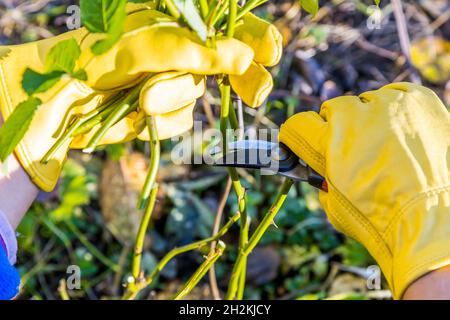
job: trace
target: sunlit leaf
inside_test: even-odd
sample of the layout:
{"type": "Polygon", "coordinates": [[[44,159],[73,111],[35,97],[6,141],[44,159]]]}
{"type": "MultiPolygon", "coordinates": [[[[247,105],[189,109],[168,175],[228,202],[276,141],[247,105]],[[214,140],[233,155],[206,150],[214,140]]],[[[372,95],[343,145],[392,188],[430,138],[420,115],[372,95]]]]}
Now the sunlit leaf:
{"type": "Polygon", "coordinates": [[[202,41],[206,41],[207,37],[207,27],[202,18],[193,0],[173,0],[176,6],[189,26],[193,29],[202,40],[202,41]]]}
{"type": "Polygon", "coordinates": [[[319,4],[318,0],[300,0],[300,4],[303,9],[314,16],[317,14],[319,8],[319,4]]]}
{"type": "Polygon", "coordinates": [[[12,152],[17,145],[22,139],[27,131],[35,114],[42,102],[39,99],[32,97],[25,101],[19,104],[14,111],[8,118],[0,129],[0,161],[4,161],[12,152]]]}
{"type": "Polygon", "coordinates": [[[75,66],[77,60],[81,54],[81,50],[78,44],[74,38],[73,38],[59,42],[54,46],[50,50],[46,57],[45,64],[45,72],[48,73],[55,71],[62,71],[66,73],[70,74],[74,73],[75,66]]]}
{"type": "Polygon", "coordinates": [[[22,82],[22,86],[25,91],[28,95],[44,92],[48,90],[56,84],[61,78],[64,73],[63,71],[55,71],[48,73],[43,73],[45,74],[40,73],[28,68],[25,72],[23,76],[22,82]]]}
{"type": "Polygon", "coordinates": [[[126,15],[126,11],[125,9],[127,1],[125,0],[80,0],[81,16],[83,24],[91,33],[103,33],[106,35],[105,39],[97,41],[92,47],[92,52],[98,55],[102,54],[109,50],[120,38],[123,32],[124,24],[126,15]]]}

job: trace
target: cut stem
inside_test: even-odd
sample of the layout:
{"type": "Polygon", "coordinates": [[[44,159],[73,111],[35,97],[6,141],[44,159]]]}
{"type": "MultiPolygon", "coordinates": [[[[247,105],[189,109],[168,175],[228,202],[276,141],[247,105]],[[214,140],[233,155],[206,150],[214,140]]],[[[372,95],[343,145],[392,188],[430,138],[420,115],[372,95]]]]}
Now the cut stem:
{"type": "Polygon", "coordinates": [[[229,0],[229,5],[228,20],[226,34],[227,37],[233,37],[234,33],[236,20],[237,14],[237,9],[238,5],[237,4],[237,0],[229,0]]]}
{"type": "Polygon", "coordinates": [[[202,18],[205,19],[208,15],[208,11],[209,9],[207,0],[199,0],[201,15],[202,13],[202,18]]]}
{"type": "Polygon", "coordinates": [[[181,16],[176,6],[173,1],[174,0],[164,0],[164,2],[168,11],[169,11],[170,15],[177,19],[181,16]]]}
{"type": "Polygon", "coordinates": [[[89,142],[87,146],[83,151],[87,153],[92,153],[109,129],[126,116],[133,111],[137,109],[138,105],[139,96],[140,92],[146,81],[144,80],[138,85],[131,89],[124,100],[108,115],[106,119],[102,125],[93,136],[89,142]]]}
{"type": "Polygon", "coordinates": [[[210,244],[211,242],[216,241],[226,234],[232,225],[240,218],[240,214],[236,213],[235,215],[231,217],[229,221],[221,228],[217,234],[211,237],[177,248],[172,249],[157,265],[151,273],[144,282],[140,282],[136,284],[135,291],[128,290],[122,299],[132,299],[142,290],[151,284],[160,271],[166,266],[168,262],[176,256],[183,253],[190,251],[199,249],[206,245],[210,244]]]}
{"type": "Polygon", "coordinates": [[[146,122],[149,133],[150,139],[150,148],[151,156],[149,170],[139,199],[138,208],[141,209],[147,207],[147,203],[152,189],[155,183],[160,159],[160,143],[158,137],[157,130],[154,117],[150,116],[146,116],[146,122]]]}
{"type": "Polygon", "coordinates": [[[237,21],[243,17],[246,14],[255,8],[263,4],[269,0],[250,0],[245,4],[239,12],[236,17],[236,21],[237,21]]]}
{"type": "Polygon", "coordinates": [[[215,249],[211,250],[206,258],[206,259],[191,277],[183,286],[175,296],[173,300],[180,300],[184,298],[188,294],[192,291],[192,290],[199,282],[210,269],[214,263],[218,260],[223,253],[226,247],[225,242],[219,241],[215,249]]]}
{"type": "MultiPolygon", "coordinates": [[[[239,175],[236,168],[229,166],[228,171],[231,178],[234,191],[238,200],[239,211],[241,214],[239,243],[239,255],[241,255],[243,250],[247,243],[249,227],[250,222],[247,215],[247,209],[246,192],[240,181],[239,175]]],[[[220,125],[223,142],[224,154],[228,148],[227,133],[228,125],[230,121],[230,114],[235,110],[231,110],[232,106],[230,106],[231,100],[231,88],[228,81],[228,76],[224,76],[220,85],[222,97],[221,100],[221,112],[220,125]]],[[[245,266],[245,267],[239,269],[240,274],[238,276],[243,278],[239,283],[239,288],[240,296],[243,296],[244,287],[242,288],[245,284],[246,271],[246,257],[242,257],[242,262],[245,266]]],[[[232,121],[233,125],[237,125],[237,121],[232,121]]]]}
{"type": "MultiPolygon", "coordinates": [[[[78,116],[76,119],[68,128],[63,134],[53,145],[44,156],[41,160],[41,164],[46,164],[65,143],[72,137],[76,135],[77,130],[79,130],[82,126],[96,118],[101,118],[100,115],[104,114],[107,109],[109,111],[108,115],[113,109],[115,104],[123,98],[125,92],[121,92],[105,103],[97,108],[84,115],[78,116]]],[[[95,125],[91,127],[92,129],[95,125]]],[[[99,121],[97,124],[101,122],[99,121]]]]}
{"type": "Polygon", "coordinates": [[[266,231],[273,222],[274,218],[283,204],[291,187],[294,181],[290,179],[286,179],[283,184],[279,193],[274,203],[251,237],[248,243],[238,256],[233,269],[226,297],[226,299],[232,299],[236,298],[239,288],[240,279],[241,271],[245,266],[246,259],[259,242],[266,231]]]}
{"type": "MultiPolygon", "coordinates": [[[[142,254],[145,237],[151,218],[151,217],[156,201],[158,189],[158,184],[156,183],[151,191],[150,197],[149,204],[146,209],[142,218],[141,221],[136,239],[132,263],[132,275],[134,279],[134,284],[140,281],[141,266],[142,254]]],[[[132,285],[130,284],[130,290],[132,285]]]]}

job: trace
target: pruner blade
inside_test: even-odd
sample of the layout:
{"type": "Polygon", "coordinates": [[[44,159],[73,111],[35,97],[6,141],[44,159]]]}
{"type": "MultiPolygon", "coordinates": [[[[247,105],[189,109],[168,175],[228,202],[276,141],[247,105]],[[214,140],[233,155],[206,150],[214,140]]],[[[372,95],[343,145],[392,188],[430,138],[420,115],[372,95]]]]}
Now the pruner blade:
{"type": "Polygon", "coordinates": [[[283,144],[260,140],[239,140],[241,141],[232,142],[228,144],[229,151],[217,159],[214,164],[216,166],[235,167],[251,169],[259,169],[272,174],[276,174],[290,178],[296,181],[306,181],[313,186],[322,190],[327,191],[327,187],[326,180],[307,165],[292,152],[288,147],[283,144]]]}

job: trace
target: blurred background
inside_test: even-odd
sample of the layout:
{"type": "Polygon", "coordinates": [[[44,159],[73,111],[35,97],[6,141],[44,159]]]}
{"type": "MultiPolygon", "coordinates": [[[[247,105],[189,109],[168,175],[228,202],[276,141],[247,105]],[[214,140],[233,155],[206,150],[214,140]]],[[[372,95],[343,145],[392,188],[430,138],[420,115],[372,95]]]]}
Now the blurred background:
{"type": "MultiPolygon", "coordinates": [[[[318,109],[323,101],[344,94],[357,94],[397,81],[421,82],[433,90],[450,106],[450,0],[401,1],[403,6],[402,15],[396,8],[397,1],[381,0],[381,12],[375,12],[371,0],[340,0],[320,1],[321,7],[315,19],[301,11],[298,1],[270,1],[255,13],[275,23],[284,36],[284,57],[279,65],[271,70],[275,80],[275,88],[266,104],[258,110],[243,107],[246,129],[276,128],[290,116],[299,111],[318,109]]],[[[53,193],[41,194],[20,226],[18,266],[23,278],[22,299],[112,299],[120,297],[129,274],[132,249],[141,214],[136,208],[136,202],[146,174],[149,152],[145,144],[137,142],[105,148],[91,156],[76,152],[72,152],[59,185],[53,193]],[[66,290],[67,267],[74,264],[81,268],[81,290],[66,290]]],[[[383,279],[379,290],[370,290],[366,282],[376,276],[375,262],[361,245],[335,231],[320,208],[316,191],[306,185],[296,184],[275,220],[276,226],[271,227],[249,258],[245,299],[391,299],[383,279]]],[[[169,158],[176,142],[162,141],[162,164],[158,178],[160,185],[158,200],[146,241],[143,259],[144,272],[149,272],[171,248],[207,237],[211,234],[216,214],[223,213],[224,219],[237,211],[236,199],[232,191],[224,207],[220,205],[227,192],[226,170],[199,165],[175,165],[169,158]]],[[[53,36],[67,31],[68,7],[79,2],[66,0],[0,0],[0,45],[18,44],[53,36]]],[[[203,252],[191,252],[178,257],[162,270],[160,278],[140,297],[150,299],[170,298],[203,260],[203,252]]],[[[274,199],[281,178],[241,170],[242,181],[248,192],[249,210],[253,230],[274,199]]],[[[235,226],[224,239],[228,245],[226,253],[215,266],[216,280],[206,277],[188,297],[192,299],[210,299],[224,294],[236,252],[239,226],[235,226]],[[219,293],[211,291],[211,285],[219,289],[219,293]]],[[[217,90],[211,89],[197,105],[195,118],[204,122],[204,127],[218,127],[219,102],[217,90]]]]}

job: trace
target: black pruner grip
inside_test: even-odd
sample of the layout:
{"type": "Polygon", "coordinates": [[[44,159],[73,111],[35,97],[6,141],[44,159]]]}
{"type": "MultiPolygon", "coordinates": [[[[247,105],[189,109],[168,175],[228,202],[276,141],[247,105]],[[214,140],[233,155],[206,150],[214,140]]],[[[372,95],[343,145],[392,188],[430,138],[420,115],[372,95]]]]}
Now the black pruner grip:
{"type": "Polygon", "coordinates": [[[308,183],[312,186],[326,192],[328,192],[328,184],[325,178],[323,177],[315,171],[310,167],[308,165],[308,183]]]}

